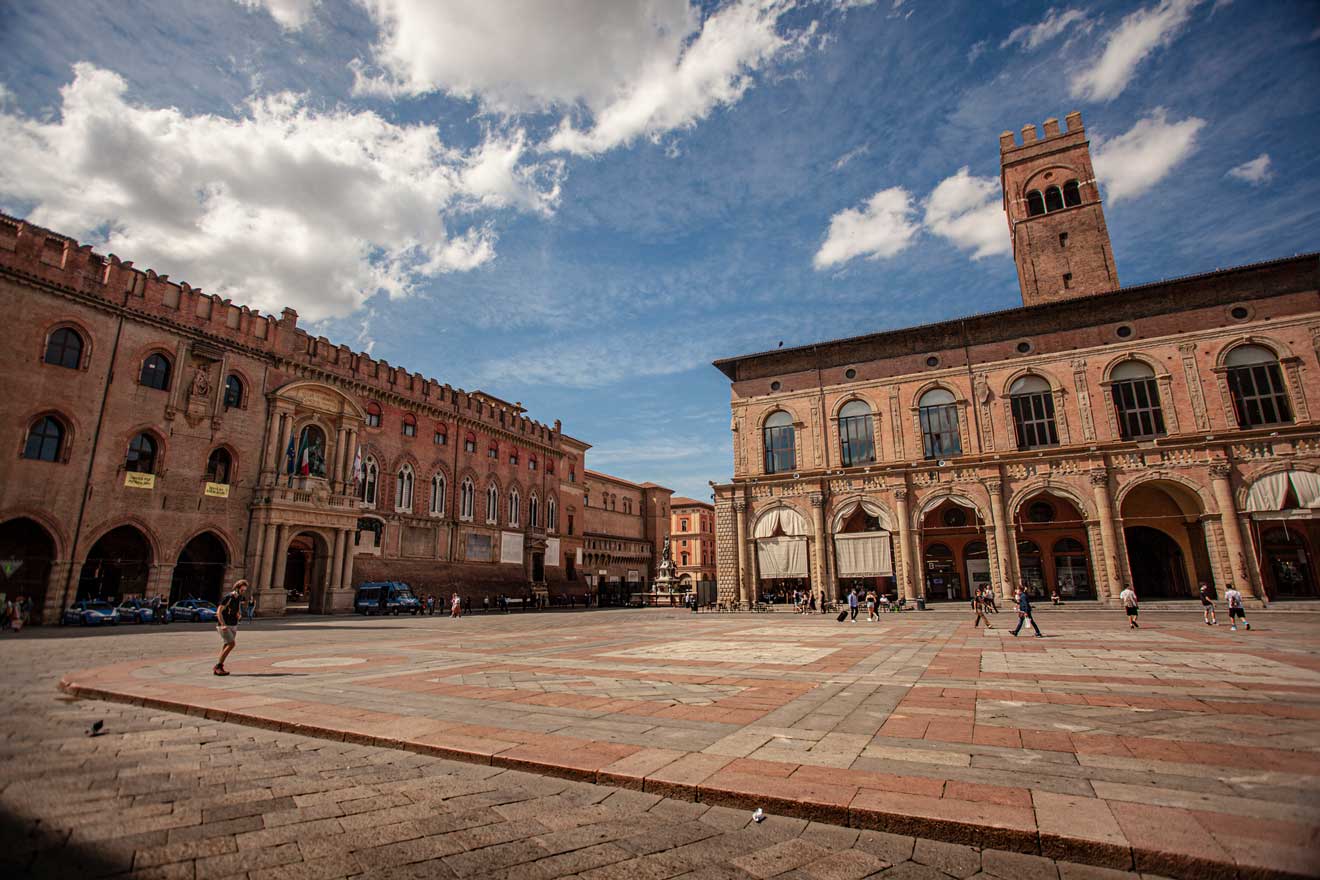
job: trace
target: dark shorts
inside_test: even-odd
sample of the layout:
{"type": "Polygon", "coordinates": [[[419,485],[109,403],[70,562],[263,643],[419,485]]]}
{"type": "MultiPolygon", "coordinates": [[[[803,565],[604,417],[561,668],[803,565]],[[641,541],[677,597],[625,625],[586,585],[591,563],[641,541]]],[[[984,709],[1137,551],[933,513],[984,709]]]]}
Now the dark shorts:
{"type": "Polygon", "coordinates": [[[1202,605],[1206,607],[1210,607],[1213,603],[1208,598],[1202,598],[1201,601],[1202,605]]]}
{"type": "Polygon", "coordinates": [[[1232,607],[1229,609],[1230,617],[1235,618],[1245,618],[1245,609],[1241,607],[1232,607]]]}
{"type": "Polygon", "coordinates": [[[1134,617],[1139,615],[1139,611],[1138,606],[1125,607],[1125,615],[1134,617]]]}

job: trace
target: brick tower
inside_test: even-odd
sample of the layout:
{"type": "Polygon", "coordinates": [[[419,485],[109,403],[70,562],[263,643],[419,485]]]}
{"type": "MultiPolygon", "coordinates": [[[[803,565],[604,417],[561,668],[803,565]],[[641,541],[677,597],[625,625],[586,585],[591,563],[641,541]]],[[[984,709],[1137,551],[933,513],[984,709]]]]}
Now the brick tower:
{"type": "Polygon", "coordinates": [[[1065,131],[1061,131],[1057,119],[1045,120],[1043,140],[1034,124],[1022,127],[1022,144],[1016,143],[1013,131],[1005,131],[1000,138],[1003,196],[1024,305],[1032,305],[1117,289],[1119,285],[1112,250],[1080,113],[1067,114],[1065,131]]]}

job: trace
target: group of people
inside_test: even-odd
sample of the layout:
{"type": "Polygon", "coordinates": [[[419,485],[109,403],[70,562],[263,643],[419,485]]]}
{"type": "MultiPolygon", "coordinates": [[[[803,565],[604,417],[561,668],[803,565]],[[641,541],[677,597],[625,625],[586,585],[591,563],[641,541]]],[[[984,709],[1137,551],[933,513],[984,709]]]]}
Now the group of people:
{"type": "Polygon", "coordinates": [[[880,613],[895,610],[896,606],[889,598],[887,594],[869,588],[862,594],[856,588],[852,588],[847,596],[848,608],[848,619],[853,622],[857,620],[861,605],[865,605],[867,612],[867,621],[878,621],[880,613]]]}
{"type": "Polygon", "coordinates": [[[11,599],[6,598],[0,606],[0,630],[7,629],[18,633],[30,619],[32,603],[28,597],[20,594],[11,599]]]}
{"type": "MultiPolygon", "coordinates": [[[[994,629],[988,615],[999,613],[992,588],[988,585],[979,585],[974,592],[970,603],[974,614],[974,628],[984,622],[987,629],[994,629]]],[[[1028,626],[1038,638],[1043,637],[1043,633],[1034,619],[1029,590],[1024,587],[1020,587],[1014,590],[1013,600],[1018,616],[1017,626],[1009,633],[1014,636],[1018,636],[1024,625],[1028,626]]]]}

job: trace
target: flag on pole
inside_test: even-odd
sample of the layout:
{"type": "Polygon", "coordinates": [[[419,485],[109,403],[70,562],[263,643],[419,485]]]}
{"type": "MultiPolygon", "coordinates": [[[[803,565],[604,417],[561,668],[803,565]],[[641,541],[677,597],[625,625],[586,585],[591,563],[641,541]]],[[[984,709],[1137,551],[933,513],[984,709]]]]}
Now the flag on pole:
{"type": "Polygon", "coordinates": [[[352,479],[355,486],[362,480],[362,453],[360,443],[357,447],[352,468],[352,479]]]}
{"type": "Polygon", "coordinates": [[[288,464],[288,487],[292,486],[294,477],[299,471],[305,448],[306,442],[306,434],[305,430],[302,437],[300,437],[296,454],[292,436],[290,440],[288,464]]]}
{"type": "Polygon", "coordinates": [[[300,458],[299,471],[299,476],[306,476],[310,475],[310,451],[309,444],[304,443],[302,447],[300,458]]]}
{"type": "Polygon", "coordinates": [[[286,461],[285,470],[288,475],[292,475],[295,468],[295,441],[292,435],[290,435],[286,454],[286,461]]]}

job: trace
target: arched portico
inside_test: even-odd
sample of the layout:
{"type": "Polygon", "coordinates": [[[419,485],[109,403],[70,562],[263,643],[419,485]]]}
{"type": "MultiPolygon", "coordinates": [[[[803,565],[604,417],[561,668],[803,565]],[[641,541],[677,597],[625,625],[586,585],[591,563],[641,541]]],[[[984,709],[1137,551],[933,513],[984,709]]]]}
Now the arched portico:
{"type": "Polygon", "coordinates": [[[759,511],[752,529],[752,539],[755,549],[755,573],[753,601],[784,601],[796,590],[807,589],[809,582],[809,537],[813,534],[810,519],[794,506],[780,502],[771,505],[759,511]]]}
{"type": "Polygon", "coordinates": [[[1182,478],[1166,474],[1157,474],[1124,486],[1118,495],[1119,523],[1124,539],[1126,582],[1131,584],[1140,599],[1190,598],[1196,595],[1199,583],[1215,584],[1216,580],[1210,553],[1207,548],[1206,509],[1197,487],[1182,478]]]}
{"type": "Polygon", "coordinates": [[[1250,550],[1258,561],[1262,585],[1269,600],[1308,599],[1320,598],[1320,583],[1313,554],[1320,545],[1320,474],[1296,465],[1274,468],[1257,473],[1240,491],[1241,509],[1249,520],[1250,550]]]}
{"type": "Polygon", "coordinates": [[[9,599],[24,597],[30,604],[30,622],[39,623],[52,618],[47,605],[50,598],[53,571],[58,557],[56,539],[42,523],[31,517],[15,517],[0,524],[0,587],[9,599]]]}

